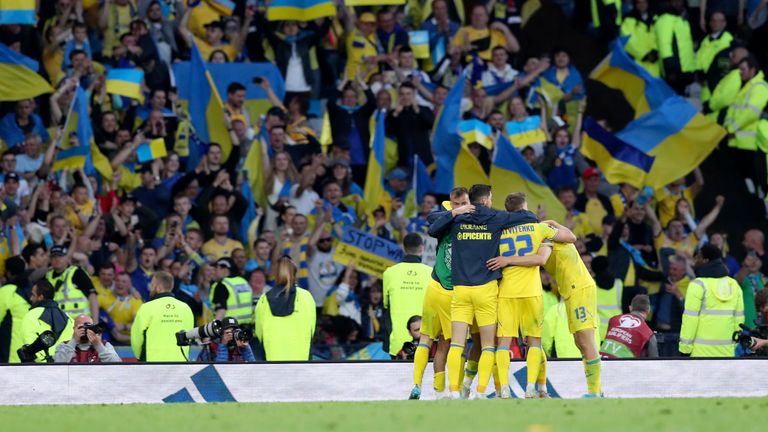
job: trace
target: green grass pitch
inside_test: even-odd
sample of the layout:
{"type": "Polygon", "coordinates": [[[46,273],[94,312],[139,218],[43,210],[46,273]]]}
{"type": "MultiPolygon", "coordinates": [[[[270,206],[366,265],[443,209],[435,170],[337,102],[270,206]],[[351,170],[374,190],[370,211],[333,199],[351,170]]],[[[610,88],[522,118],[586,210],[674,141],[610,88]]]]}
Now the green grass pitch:
{"type": "Polygon", "coordinates": [[[768,412],[768,398],[713,398],[703,399],[506,400],[468,401],[430,401],[291,403],[263,403],[132,405],[13,406],[0,407],[0,423],[2,431],[69,431],[97,429],[108,431],[220,431],[224,432],[251,431],[411,431],[524,432],[589,431],[644,432],[765,431],[768,412]]]}

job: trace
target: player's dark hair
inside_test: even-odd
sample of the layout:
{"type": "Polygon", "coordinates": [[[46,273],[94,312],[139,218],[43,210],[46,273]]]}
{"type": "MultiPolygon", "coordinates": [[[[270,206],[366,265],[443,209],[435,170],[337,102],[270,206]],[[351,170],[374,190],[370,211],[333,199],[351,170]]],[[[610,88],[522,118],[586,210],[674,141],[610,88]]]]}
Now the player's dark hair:
{"type": "Polygon", "coordinates": [[[507,211],[517,211],[522,209],[527,200],[525,193],[521,192],[515,192],[508,195],[505,200],[505,207],[507,211]]]}
{"type": "Polygon", "coordinates": [[[634,297],[631,302],[630,307],[633,312],[650,312],[650,300],[648,296],[643,294],[639,294],[634,297]]]}
{"type": "Polygon", "coordinates": [[[471,203],[477,203],[480,199],[489,197],[491,194],[491,186],[486,184],[474,184],[469,190],[469,198],[471,203]]]}
{"type": "Polygon", "coordinates": [[[464,187],[457,187],[450,191],[450,197],[455,199],[456,198],[469,194],[468,190],[464,187]]]}
{"type": "Polygon", "coordinates": [[[408,233],[403,239],[403,248],[407,254],[415,255],[419,253],[419,249],[423,244],[423,240],[420,234],[414,233],[408,233]]]}

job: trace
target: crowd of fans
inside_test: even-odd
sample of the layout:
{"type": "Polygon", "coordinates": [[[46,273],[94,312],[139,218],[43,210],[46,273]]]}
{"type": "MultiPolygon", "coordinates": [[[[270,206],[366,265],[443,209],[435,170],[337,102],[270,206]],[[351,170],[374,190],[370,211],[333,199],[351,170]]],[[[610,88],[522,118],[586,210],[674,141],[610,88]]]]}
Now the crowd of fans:
{"type": "MultiPolygon", "coordinates": [[[[444,197],[429,192],[417,206],[407,206],[415,154],[428,166],[435,162],[430,135],[449,88],[463,77],[479,76],[481,85],[470,86],[462,103],[463,118],[488,122],[495,134],[533,123],[545,132],[546,140],[520,149],[524,157],[551,188],[568,211],[563,223],[579,237],[577,246],[587,266],[605,256],[593,270],[599,288],[608,289],[621,279],[625,312],[635,294],[649,293],[652,307],[647,319],[659,334],[660,355],[676,355],[687,283],[695,276],[694,253],[702,243],[718,245],[729,272],[742,285],[747,323],[768,320],[767,262],[763,225],[713,228],[722,209],[763,198],[761,174],[750,160],[766,158],[760,149],[718,155],[744,162],[751,192],[735,198],[705,193],[718,179],[696,171],[658,191],[645,191],[628,184],[612,185],[580,151],[582,117],[591,110],[586,98],[589,68],[567,49],[534,37],[526,25],[541,25],[541,16],[554,16],[603,53],[619,34],[633,39],[640,23],[650,28],[670,14],[692,28],[691,50],[702,49],[728,32],[729,42],[714,54],[723,72],[713,78],[704,67],[688,69],[679,36],[670,55],[664,51],[661,30],[651,31],[651,49],[637,60],[695,101],[704,86],[711,93],[730,68],[749,68],[741,86],[757,76],[766,53],[756,39],[765,34],[766,1],[577,1],[571,0],[456,2],[446,0],[408,1],[404,5],[350,8],[339,2],[336,16],[307,22],[266,20],[267,3],[236,0],[231,16],[222,15],[204,1],[156,0],[59,0],[40,3],[37,26],[0,25],[0,42],[36,61],[56,92],[33,99],[1,103],[0,137],[2,141],[0,274],[29,300],[30,286],[47,277],[56,290],[73,283],[87,301],[80,308],[72,341],[56,350],[55,359],[67,361],[84,333],[81,324],[88,319],[105,322],[104,339],[96,355],[105,361],[118,357],[111,346],[131,345],[131,328],[140,306],[150,299],[150,282],[155,271],[169,272],[175,280],[172,294],[191,308],[198,326],[219,317],[223,302],[211,293],[224,278],[239,276],[250,286],[254,304],[273,287],[276,260],[288,254],[298,269],[298,284],[312,294],[318,313],[312,355],[323,359],[343,359],[371,341],[388,341],[389,325],[383,304],[381,280],[333,259],[342,229],[353,226],[397,243],[409,232],[426,233],[426,216],[444,197]],[[223,97],[226,121],[234,146],[226,158],[218,144],[210,142],[196,167],[173,151],[186,114],[177,93],[171,65],[188,60],[194,43],[208,62],[273,62],[284,78],[286,93],[281,101],[265,79],[259,81],[273,106],[261,114],[245,108],[245,83],[231,82],[223,97]],[[61,133],[77,85],[86,90],[95,142],[115,172],[111,179],[79,169],[52,170],[60,146],[78,139],[61,133]],[[386,189],[393,199],[368,216],[361,207],[370,151],[371,116],[386,109],[387,160],[386,189]],[[240,232],[249,197],[243,195],[242,165],[252,145],[261,149],[264,167],[249,167],[251,175],[262,176],[267,206],[257,209],[257,240],[251,244],[240,232]],[[106,93],[105,74],[109,68],[142,68],[146,104],[106,93]],[[141,142],[164,138],[168,156],[142,165],[135,153],[141,142]],[[430,58],[417,58],[407,32],[422,29],[429,33],[430,58]],[[319,99],[328,115],[331,143],[321,143],[323,113],[312,118],[308,106],[319,99]],[[548,105],[537,91],[544,78],[564,93],[556,105],[548,105]],[[505,93],[488,96],[486,86],[514,82],[505,93]],[[432,51],[444,46],[445,55],[433,62],[432,51]],[[535,52],[530,46],[551,48],[535,52]]],[[[476,143],[466,143],[487,171],[493,150],[476,143]]],[[[736,115],[725,105],[720,122],[736,115]]],[[[545,288],[556,301],[557,288],[545,282],[545,288]]]]}

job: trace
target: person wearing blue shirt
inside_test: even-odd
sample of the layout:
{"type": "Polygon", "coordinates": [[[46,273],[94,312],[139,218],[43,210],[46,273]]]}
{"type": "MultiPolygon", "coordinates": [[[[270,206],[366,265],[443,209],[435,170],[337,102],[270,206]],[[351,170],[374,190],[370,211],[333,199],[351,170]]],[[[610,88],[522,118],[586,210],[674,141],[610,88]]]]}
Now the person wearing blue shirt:
{"type": "Polygon", "coordinates": [[[382,9],[377,14],[377,28],[376,33],[378,41],[382,45],[380,51],[389,54],[396,52],[397,47],[405,46],[409,44],[409,38],[408,33],[397,24],[394,13],[387,9],[382,9]]]}
{"type": "Polygon", "coordinates": [[[6,144],[8,148],[12,148],[23,143],[27,134],[34,132],[38,134],[46,143],[50,138],[41,118],[34,113],[35,107],[35,102],[31,99],[17,101],[15,112],[6,114],[0,121],[0,137],[6,144]]]}
{"type": "Polygon", "coordinates": [[[408,233],[414,232],[421,233],[427,233],[429,225],[428,216],[437,206],[437,200],[435,195],[431,193],[426,193],[420,205],[420,210],[418,215],[409,219],[406,229],[408,233]]]}
{"type": "Polygon", "coordinates": [[[553,66],[548,69],[543,73],[542,77],[546,79],[561,89],[564,95],[562,99],[563,102],[568,102],[572,100],[581,100],[586,96],[583,80],[579,72],[570,62],[570,57],[567,51],[563,48],[557,48],[553,50],[553,66]]]}
{"type": "Polygon", "coordinates": [[[16,172],[22,175],[29,180],[35,177],[35,175],[42,165],[44,156],[40,150],[42,144],[40,135],[35,132],[27,134],[24,142],[23,153],[18,154],[16,158],[16,172]]]}

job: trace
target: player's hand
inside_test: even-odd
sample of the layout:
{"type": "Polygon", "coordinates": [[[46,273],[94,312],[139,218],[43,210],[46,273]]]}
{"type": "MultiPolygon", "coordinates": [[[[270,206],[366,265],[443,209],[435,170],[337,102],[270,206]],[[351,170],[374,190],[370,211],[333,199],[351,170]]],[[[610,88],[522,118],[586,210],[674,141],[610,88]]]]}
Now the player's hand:
{"type": "Polygon", "coordinates": [[[488,260],[486,264],[488,269],[492,271],[496,271],[501,269],[502,268],[507,266],[508,264],[506,257],[499,256],[488,260]]]}
{"type": "Polygon", "coordinates": [[[461,206],[456,208],[451,211],[453,216],[458,216],[463,214],[474,213],[475,209],[475,205],[469,204],[467,205],[461,206]]]}

